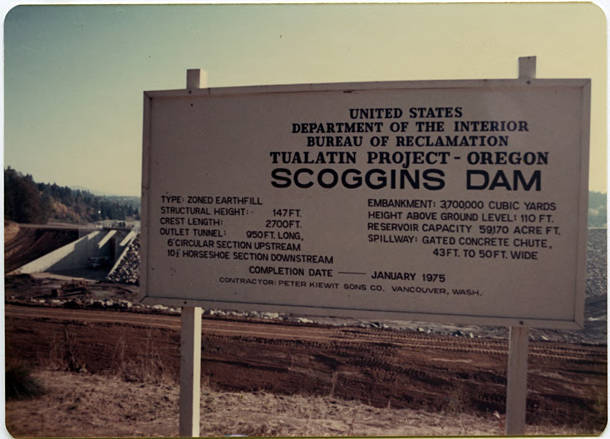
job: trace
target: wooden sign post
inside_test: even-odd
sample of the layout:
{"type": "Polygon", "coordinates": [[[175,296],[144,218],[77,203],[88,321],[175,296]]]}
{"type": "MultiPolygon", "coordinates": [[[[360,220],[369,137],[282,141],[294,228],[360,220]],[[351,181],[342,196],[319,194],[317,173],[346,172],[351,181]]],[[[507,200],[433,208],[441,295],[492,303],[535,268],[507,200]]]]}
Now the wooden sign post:
{"type": "Polygon", "coordinates": [[[200,425],[200,392],[201,370],[201,335],[202,307],[184,306],[182,310],[181,319],[181,343],[180,350],[181,354],[180,369],[179,431],[180,437],[199,437],[200,425]]]}
{"type": "Polygon", "coordinates": [[[506,435],[523,435],[525,430],[526,412],[527,384],[527,367],[528,345],[528,330],[527,326],[521,327],[514,326],[510,328],[507,376],[506,417],[506,425],[505,427],[506,435]]]}
{"type": "MultiPolygon", "coordinates": [[[[183,306],[181,314],[180,379],[179,420],[179,433],[181,437],[198,437],[200,433],[200,396],[201,374],[201,358],[202,308],[194,306],[183,306]]],[[[188,69],[187,74],[187,90],[200,89],[203,80],[203,86],[207,85],[205,73],[198,69],[188,69]]]]}
{"type": "MultiPolygon", "coordinates": [[[[509,336],[509,345],[507,371],[506,421],[505,430],[507,435],[523,435],[525,430],[526,414],[527,386],[528,329],[528,326],[511,326],[509,336]]],[[[536,57],[519,57],[519,73],[518,75],[520,79],[534,79],[536,70],[536,57]]]]}

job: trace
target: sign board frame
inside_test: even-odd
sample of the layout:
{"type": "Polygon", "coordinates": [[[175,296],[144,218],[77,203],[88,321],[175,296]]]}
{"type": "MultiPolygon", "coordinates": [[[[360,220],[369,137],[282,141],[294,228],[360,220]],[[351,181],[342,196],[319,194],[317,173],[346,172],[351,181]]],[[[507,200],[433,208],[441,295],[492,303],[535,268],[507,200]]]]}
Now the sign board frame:
{"type": "Polygon", "coordinates": [[[212,308],[285,312],[307,315],[352,317],[374,319],[412,320],[508,326],[544,327],[562,329],[574,329],[583,327],[586,271],[586,220],[587,216],[590,100],[590,79],[544,79],[521,78],[515,79],[374,82],[234,87],[156,91],[144,92],[143,156],[142,171],[142,253],[140,282],[143,303],[162,303],[175,306],[199,306],[212,308]],[[499,87],[516,89],[575,88],[580,90],[582,98],[580,113],[580,141],[577,145],[580,171],[577,179],[578,195],[576,210],[577,221],[575,283],[572,309],[574,314],[567,318],[557,319],[533,318],[518,316],[494,316],[395,311],[391,309],[378,310],[356,309],[348,307],[332,307],[305,305],[291,305],[272,303],[234,301],[212,295],[201,299],[175,296],[153,295],[149,293],[150,245],[150,235],[153,228],[150,221],[153,216],[151,210],[151,187],[156,183],[151,171],[152,117],[154,103],[169,99],[191,99],[269,95],[341,93],[351,93],[360,91],[425,90],[461,89],[466,90],[492,90],[499,87]]]}

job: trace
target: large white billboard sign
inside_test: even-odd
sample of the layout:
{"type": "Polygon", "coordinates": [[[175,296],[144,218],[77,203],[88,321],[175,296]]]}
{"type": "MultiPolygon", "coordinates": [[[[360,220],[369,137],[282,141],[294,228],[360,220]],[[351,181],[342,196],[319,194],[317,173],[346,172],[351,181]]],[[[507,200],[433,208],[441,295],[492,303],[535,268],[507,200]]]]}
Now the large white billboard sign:
{"type": "Polygon", "coordinates": [[[585,79],[547,80],[509,80],[400,82],[230,88],[145,92],[144,124],[142,286],[146,301],[237,309],[288,311],[303,314],[429,320],[568,328],[582,325],[584,303],[590,83],[585,79]]]}

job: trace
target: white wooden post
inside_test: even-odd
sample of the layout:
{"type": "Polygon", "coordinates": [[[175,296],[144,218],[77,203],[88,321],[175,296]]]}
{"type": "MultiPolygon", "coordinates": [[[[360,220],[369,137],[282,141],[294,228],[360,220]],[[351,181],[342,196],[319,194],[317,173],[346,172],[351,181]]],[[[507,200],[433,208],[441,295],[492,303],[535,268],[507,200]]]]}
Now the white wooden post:
{"type": "Polygon", "coordinates": [[[207,88],[207,73],[205,70],[197,69],[187,69],[187,90],[191,90],[201,88],[207,88]]]}
{"type": "MultiPolygon", "coordinates": [[[[510,326],[507,372],[506,420],[505,431],[507,436],[524,435],[526,422],[527,380],[528,336],[528,326],[510,326]]],[[[536,74],[536,56],[519,57],[519,79],[534,79],[536,74]]]]}
{"type": "MultiPolygon", "coordinates": [[[[181,316],[181,342],[180,350],[181,354],[180,367],[179,433],[180,437],[198,437],[200,433],[200,396],[201,374],[201,359],[202,311],[201,307],[183,306],[181,316]]],[[[198,69],[187,69],[187,91],[207,86],[206,72],[198,69]]]]}
{"type": "Polygon", "coordinates": [[[527,368],[528,346],[528,327],[510,326],[507,378],[506,417],[506,435],[517,435],[522,436],[525,431],[527,388],[527,368]]]}
{"type": "Polygon", "coordinates": [[[536,76],[536,56],[529,56],[527,57],[519,57],[518,61],[519,65],[519,70],[518,77],[521,79],[534,79],[536,76]]]}
{"type": "Polygon", "coordinates": [[[181,309],[181,344],[180,348],[181,354],[180,368],[179,433],[180,437],[198,437],[200,430],[200,394],[201,372],[201,341],[202,319],[202,309],[198,307],[186,306],[181,309]]]}

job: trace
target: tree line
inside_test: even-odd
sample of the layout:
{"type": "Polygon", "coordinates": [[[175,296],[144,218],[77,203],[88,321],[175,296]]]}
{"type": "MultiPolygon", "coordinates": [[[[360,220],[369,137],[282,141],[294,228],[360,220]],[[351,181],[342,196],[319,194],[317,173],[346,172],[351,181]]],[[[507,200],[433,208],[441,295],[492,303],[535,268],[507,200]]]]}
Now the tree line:
{"type": "MultiPolygon", "coordinates": [[[[140,219],[140,202],[139,197],[104,196],[97,196],[87,191],[73,189],[55,184],[36,183],[30,175],[24,175],[9,167],[4,172],[4,196],[5,218],[14,221],[24,223],[46,223],[50,220],[78,223],[85,223],[108,219],[113,220],[140,219]]],[[[607,222],[606,203],[606,193],[589,192],[588,227],[606,227],[607,222]]]]}
{"type": "Polygon", "coordinates": [[[86,223],[109,219],[114,220],[139,219],[139,197],[110,197],[98,196],[84,190],[77,190],[56,184],[40,183],[35,182],[31,175],[25,175],[9,167],[4,170],[4,197],[5,219],[23,223],[36,223],[43,224],[51,220],[74,223],[86,223]]]}

